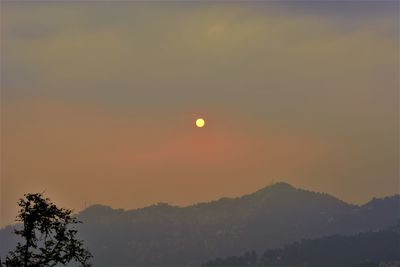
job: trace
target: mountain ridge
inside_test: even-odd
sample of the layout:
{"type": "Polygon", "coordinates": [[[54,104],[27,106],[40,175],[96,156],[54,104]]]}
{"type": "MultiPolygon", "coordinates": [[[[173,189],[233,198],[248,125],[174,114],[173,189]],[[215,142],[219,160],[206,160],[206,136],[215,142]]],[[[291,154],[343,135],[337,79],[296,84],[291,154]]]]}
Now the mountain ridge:
{"type": "MultiPolygon", "coordinates": [[[[296,188],[286,183],[278,183],[260,189],[252,193],[233,198],[221,198],[217,200],[181,207],[162,203],[132,210],[115,209],[104,205],[94,205],[78,213],[78,218],[84,222],[79,228],[79,233],[86,242],[94,255],[95,266],[110,265],[128,266],[132,264],[151,266],[196,266],[209,259],[238,254],[248,249],[263,250],[277,247],[306,238],[316,238],[327,235],[342,234],[346,235],[360,232],[380,230],[393,224],[400,219],[400,213],[396,211],[400,202],[400,195],[379,199],[374,199],[361,206],[347,203],[325,193],[319,193],[296,188]]],[[[11,249],[13,244],[4,232],[0,230],[0,240],[8,240],[7,247],[11,249]]],[[[0,257],[5,254],[4,249],[0,253],[0,257]]]]}
{"type": "Polygon", "coordinates": [[[366,203],[362,204],[355,204],[344,201],[330,194],[322,192],[317,192],[295,187],[285,182],[278,182],[271,185],[266,186],[253,192],[234,197],[221,197],[213,200],[200,202],[183,206],[171,204],[167,202],[160,202],[149,205],[142,207],[129,209],[119,208],[115,208],[109,205],[96,203],[76,213],[79,214],[84,213],[86,209],[87,211],[93,208],[98,209],[96,208],[107,210],[105,209],[110,209],[114,211],[129,212],[133,212],[146,209],[152,209],[158,207],[164,207],[168,208],[181,209],[217,203],[217,202],[232,201],[241,199],[246,198],[250,198],[263,193],[271,193],[271,190],[279,189],[282,193],[283,189],[301,191],[326,196],[335,200],[337,200],[348,205],[351,205],[355,207],[360,207],[366,205],[372,201],[381,199],[385,198],[396,197],[400,197],[400,194],[395,194],[390,196],[380,197],[374,197],[366,203]]]}

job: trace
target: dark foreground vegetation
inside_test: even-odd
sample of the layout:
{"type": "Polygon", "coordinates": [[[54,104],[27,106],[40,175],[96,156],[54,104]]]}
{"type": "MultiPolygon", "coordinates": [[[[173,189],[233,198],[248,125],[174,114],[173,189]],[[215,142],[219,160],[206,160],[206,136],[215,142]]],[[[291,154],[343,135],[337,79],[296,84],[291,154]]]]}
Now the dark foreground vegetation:
{"type": "MultiPolygon", "coordinates": [[[[287,245],[279,249],[266,250],[262,255],[258,256],[254,251],[245,253],[241,256],[234,256],[210,261],[202,265],[202,267],[242,267],[246,266],[251,267],[322,267],[377,267],[384,262],[393,262],[400,261],[400,223],[396,226],[383,231],[375,232],[362,233],[350,236],[344,236],[338,235],[309,240],[305,240],[287,245]]],[[[391,266],[400,266],[393,264],[391,266]]]]}
{"type": "MultiPolygon", "coordinates": [[[[39,192],[35,194],[26,194],[18,203],[20,210],[17,219],[18,223],[14,230],[15,235],[19,237],[20,242],[17,242],[15,249],[11,251],[5,258],[4,265],[7,267],[52,267],[60,265],[65,265],[71,262],[79,263],[83,267],[90,267],[89,259],[91,258],[91,254],[83,245],[83,241],[76,238],[77,232],[75,226],[80,223],[72,214],[70,209],[59,208],[48,199],[43,197],[39,192]]],[[[4,266],[0,258],[0,267],[4,266]]]]}

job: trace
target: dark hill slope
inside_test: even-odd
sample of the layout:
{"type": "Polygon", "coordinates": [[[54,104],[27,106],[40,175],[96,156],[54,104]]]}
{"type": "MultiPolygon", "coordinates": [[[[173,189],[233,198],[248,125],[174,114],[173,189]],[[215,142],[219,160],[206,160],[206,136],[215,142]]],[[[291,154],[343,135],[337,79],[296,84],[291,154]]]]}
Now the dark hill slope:
{"type": "Polygon", "coordinates": [[[393,224],[400,218],[399,211],[400,196],[371,201],[363,206],[350,205],[329,195],[297,189],[285,183],[278,183],[251,194],[236,198],[225,198],[215,201],[184,207],[175,207],[164,203],[140,209],[126,211],[98,205],[93,206],[78,214],[84,223],[79,230],[95,257],[95,266],[141,264],[148,266],[173,266],[198,265],[208,259],[240,254],[250,248],[259,251],[284,245],[299,240],[337,234],[348,234],[381,229],[393,224]]]}
{"type": "Polygon", "coordinates": [[[201,267],[241,267],[245,266],[252,267],[281,267],[285,266],[300,267],[350,267],[363,266],[378,267],[381,262],[392,262],[400,260],[400,224],[395,227],[391,228],[382,231],[361,233],[350,236],[337,235],[309,240],[304,240],[287,245],[279,249],[271,249],[266,251],[258,257],[255,252],[247,252],[240,256],[233,256],[222,259],[221,258],[207,262],[201,267]]]}

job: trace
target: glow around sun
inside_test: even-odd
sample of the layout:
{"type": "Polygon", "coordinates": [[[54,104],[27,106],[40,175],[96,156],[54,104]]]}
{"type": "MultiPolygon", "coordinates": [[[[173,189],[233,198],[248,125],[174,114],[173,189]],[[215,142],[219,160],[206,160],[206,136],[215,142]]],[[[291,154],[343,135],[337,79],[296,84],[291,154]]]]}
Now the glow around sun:
{"type": "Polygon", "coordinates": [[[198,128],[201,128],[205,126],[205,120],[202,118],[197,118],[195,123],[198,128]]]}

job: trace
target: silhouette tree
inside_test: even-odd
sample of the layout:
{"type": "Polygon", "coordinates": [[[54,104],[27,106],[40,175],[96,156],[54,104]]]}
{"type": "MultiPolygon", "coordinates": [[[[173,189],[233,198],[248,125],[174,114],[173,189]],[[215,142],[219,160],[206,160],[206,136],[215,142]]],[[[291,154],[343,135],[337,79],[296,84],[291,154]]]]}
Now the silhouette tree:
{"type": "Polygon", "coordinates": [[[24,240],[24,244],[18,243],[14,251],[11,251],[6,258],[4,263],[5,267],[52,267],[60,264],[64,265],[72,261],[78,263],[83,267],[87,267],[91,266],[89,260],[92,256],[88,250],[83,247],[83,241],[76,239],[77,231],[74,227],[80,223],[72,214],[72,210],[59,208],[48,199],[43,197],[40,193],[34,194],[25,194],[24,198],[20,199],[18,203],[20,210],[16,220],[21,223],[13,232],[24,240]]]}

